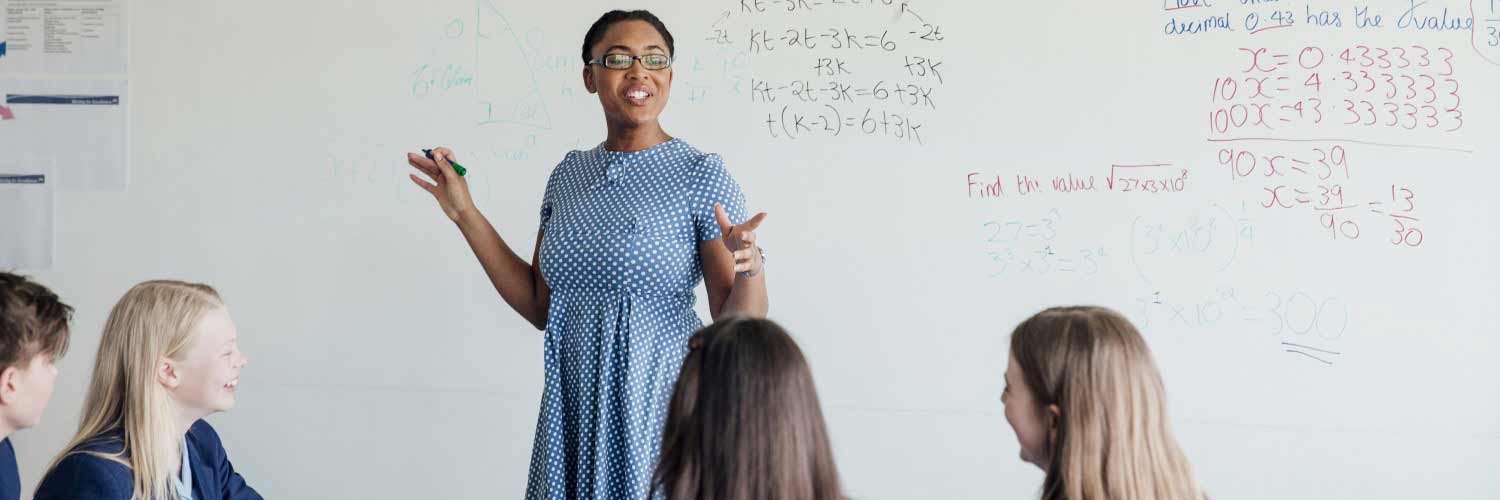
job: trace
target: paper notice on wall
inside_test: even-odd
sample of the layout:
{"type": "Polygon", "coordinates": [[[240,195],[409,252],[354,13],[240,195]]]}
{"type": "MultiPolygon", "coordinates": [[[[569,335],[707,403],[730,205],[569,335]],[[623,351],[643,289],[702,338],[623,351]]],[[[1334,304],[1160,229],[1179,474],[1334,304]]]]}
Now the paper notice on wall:
{"type": "Polygon", "coordinates": [[[44,270],[53,266],[55,235],[55,198],[56,184],[52,176],[53,166],[50,160],[22,160],[11,157],[0,159],[0,270],[44,270]]]}
{"type": "Polygon", "coordinates": [[[126,82],[122,79],[99,79],[68,81],[0,79],[0,104],[12,118],[0,120],[0,154],[15,157],[54,158],[57,170],[55,182],[67,188],[87,188],[123,190],[128,182],[126,82]]]}
{"type": "Polygon", "coordinates": [[[0,38],[0,74],[52,74],[70,75],[93,74],[123,74],[127,72],[124,0],[0,0],[0,38]]]}

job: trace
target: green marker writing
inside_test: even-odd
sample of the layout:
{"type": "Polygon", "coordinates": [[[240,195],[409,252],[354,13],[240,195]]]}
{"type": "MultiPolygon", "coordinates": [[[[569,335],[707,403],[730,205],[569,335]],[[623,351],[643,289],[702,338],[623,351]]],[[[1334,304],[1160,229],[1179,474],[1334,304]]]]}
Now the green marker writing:
{"type": "MultiPolygon", "coordinates": [[[[455,162],[450,162],[454,169],[458,175],[463,176],[466,174],[467,169],[459,164],[455,162]]],[[[431,149],[424,149],[422,150],[428,159],[436,161],[431,152],[431,149]]]]}

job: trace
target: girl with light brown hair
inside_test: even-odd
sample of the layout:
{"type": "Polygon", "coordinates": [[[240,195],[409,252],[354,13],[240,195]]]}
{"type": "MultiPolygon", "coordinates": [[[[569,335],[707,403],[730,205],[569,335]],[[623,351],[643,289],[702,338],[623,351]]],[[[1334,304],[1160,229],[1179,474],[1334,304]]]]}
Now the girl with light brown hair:
{"type": "Polygon", "coordinates": [[[1166,412],[1165,389],[1149,349],[1137,329],[1119,313],[1101,307],[1080,306],[1048,308],[1021,323],[1012,333],[1004,393],[1005,415],[1021,444],[1021,458],[1046,471],[1040,497],[1044,500],[1183,500],[1204,498],[1187,459],[1174,438],[1166,412]]]}

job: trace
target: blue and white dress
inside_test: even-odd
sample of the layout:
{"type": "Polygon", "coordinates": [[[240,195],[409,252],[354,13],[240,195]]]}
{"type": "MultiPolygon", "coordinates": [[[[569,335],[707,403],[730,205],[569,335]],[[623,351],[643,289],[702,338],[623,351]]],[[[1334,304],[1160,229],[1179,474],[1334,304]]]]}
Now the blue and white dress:
{"type": "Polygon", "coordinates": [[[589,151],[570,151],[549,177],[541,208],[542,241],[539,265],[552,294],[545,333],[545,386],[537,427],[526,498],[530,500],[579,499],[645,499],[657,458],[666,410],[686,351],[686,339],[704,324],[694,311],[695,289],[702,278],[699,243],[721,237],[712,206],[721,203],[736,225],[747,219],[743,194],[717,155],[702,153],[684,142],[674,139],[638,152],[610,152],[601,145],[589,151]]]}

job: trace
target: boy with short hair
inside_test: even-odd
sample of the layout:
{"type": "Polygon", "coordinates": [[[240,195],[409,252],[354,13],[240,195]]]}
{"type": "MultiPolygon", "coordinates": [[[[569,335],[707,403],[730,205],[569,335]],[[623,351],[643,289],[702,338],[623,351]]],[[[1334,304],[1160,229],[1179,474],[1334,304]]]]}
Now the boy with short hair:
{"type": "Polygon", "coordinates": [[[8,436],[16,431],[33,426],[39,421],[52,394],[58,371],[54,363],[65,354],[69,343],[69,323],[73,309],[60,301],[57,295],[45,287],[25,277],[0,271],[0,500],[19,500],[20,493],[19,476],[14,449],[8,436]]]}

